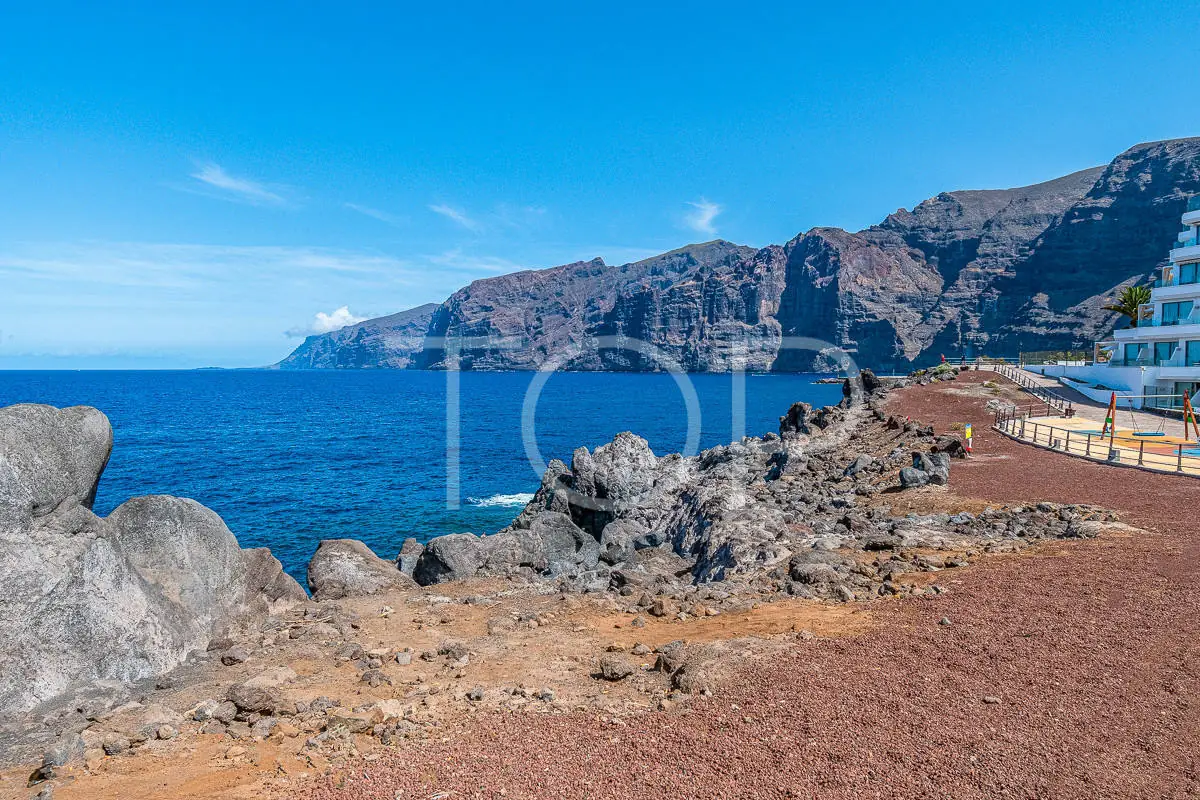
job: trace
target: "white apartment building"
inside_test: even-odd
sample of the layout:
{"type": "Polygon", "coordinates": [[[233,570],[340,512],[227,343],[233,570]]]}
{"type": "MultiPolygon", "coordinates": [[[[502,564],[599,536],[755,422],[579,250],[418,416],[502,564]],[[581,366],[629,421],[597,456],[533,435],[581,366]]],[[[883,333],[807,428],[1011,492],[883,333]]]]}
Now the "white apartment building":
{"type": "Polygon", "coordinates": [[[1181,219],[1184,229],[1170,250],[1168,262],[1153,285],[1150,302],[1140,307],[1138,325],[1116,330],[1111,340],[1097,343],[1094,365],[1035,368],[1041,373],[1060,376],[1063,383],[1101,402],[1107,402],[1112,391],[1132,397],[1128,405],[1179,408],[1183,391],[1195,395],[1200,386],[1200,194],[1191,198],[1181,219]],[[1162,400],[1152,397],[1141,400],[1138,395],[1162,395],[1162,400]]]}

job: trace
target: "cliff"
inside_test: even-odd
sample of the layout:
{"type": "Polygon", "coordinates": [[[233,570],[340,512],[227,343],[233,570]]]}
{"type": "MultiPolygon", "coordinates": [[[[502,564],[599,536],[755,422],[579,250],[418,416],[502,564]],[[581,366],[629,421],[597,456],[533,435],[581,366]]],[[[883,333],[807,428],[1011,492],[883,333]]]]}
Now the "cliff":
{"type": "Polygon", "coordinates": [[[1109,164],[1034,185],[1010,189],[945,192],[857,233],[819,226],[785,243],[756,250],[722,241],[693,245],[636,263],[610,267],[600,259],[475,281],[439,306],[425,306],[309,339],[278,366],[285,368],[357,367],[442,368],[455,359],[462,369],[535,369],[547,363],[566,369],[724,371],[739,363],[752,370],[796,371],[833,364],[828,352],[782,348],[788,337],[806,337],[842,347],[862,365],[895,372],[945,356],[1016,356],[1021,350],[1085,348],[1111,331],[1118,318],[1101,307],[1121,287],[1148,279],[1174,239],[1188,196],[1200,192],[1200,137],[1134,146],[1109,164]],[[459,343],[457,353],[445,352],[445,339],[459,343]]]}
{"type": "Polygon", "coordinates": [[[440,307],[435,304],[428,304],[387,316],[368,320],[329,333],[310,336],[286,358],[274,366],[281,369],[387,368],[402,369],[410,366],[412,356],[421,351],[427,329],[434,313],[440,307]]]}

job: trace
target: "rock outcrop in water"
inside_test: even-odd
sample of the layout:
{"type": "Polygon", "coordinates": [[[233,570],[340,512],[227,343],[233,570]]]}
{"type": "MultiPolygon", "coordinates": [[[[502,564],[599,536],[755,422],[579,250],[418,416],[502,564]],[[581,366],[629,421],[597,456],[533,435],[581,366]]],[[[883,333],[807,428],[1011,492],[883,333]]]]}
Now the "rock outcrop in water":
{"type": "Polygon", "coordinates": [[[217,514],[192,500],[157,495],[128,500],[104,519],[91,512],[99,481],[112,449],[112,432],[107,418],[94,408],[19,405],[0,409],[0,583],[5,588],[0,617],[0,713],[24,710],[73,688],[99,680],[130,681],[166,673],[226,630],[307,597],[266,549],[243,550],[217,514]]]}
{"type": "MultiPolygon", "coordinates": [[[[844,600],[894,592],[890,575],[939,568],[939,560],[914,556],[910,551],[924,547],[935,549],[1014,546],[1035,538],[1088,535],[1085,518],[1100,519],[1093,510],[1023,509],[975,515],[898,518],[891,514],[883,495],[929,484],[944,485],[949,478],[951,457],[966,457],[961,441],[949,436],[935,437],[932,428],[887,417],[882,408],[887,389],[869,370],[845,382],[842,403],[819,409],[796,402],[780,420],[779,434],[751,437],[692,456],[656,455],[642,437],[626,432],[593,451],[576,449],[570,465],[551,461],[536,495],[509,527],[493,535],[453,534],[432,539],[418,556],[413,577],[422,585],[491,576],[555,582],[567,592],[611,592],[642,598],[647,609],[661,596],[677,602],[708,586],[726,596],[768,590],[809,598],[844,600]]],[[[935,379],[952,379],[957,370],[946,368],[935,379]]]]}
{"type": "Polygon", "coordinates": [[[1016,189],[945,192],[857,233],[819,226],[785,243],[756,250],[722,241],[694,245],[633,264],[609,267],[601,259],[479,280],[434,309],[430,305],[307,340],[280,368],[363,367],[497,369],[535,369],[548,364],[575,370],[663,370],[674,364],[689,372],[726,371],[738,363],[751,370],[797,371],[836,364],[830,353],[781,349],[786,337],[812,337],[846,350],[860,365],[900,372],[943,355],[1016,355],[1023,350],[1084,348],[1111,331],[1118,318],[1101,307],[1121,287],[1146,280],[1174,240],[1188,195],[1200,193],[1200,137],[1134,146],[1108,165],[1016,189]],[[447,337],[461,346],[447,354],[443,340],[447,337]],[[651,347],[631,348],[634,339],[651,347]]]}

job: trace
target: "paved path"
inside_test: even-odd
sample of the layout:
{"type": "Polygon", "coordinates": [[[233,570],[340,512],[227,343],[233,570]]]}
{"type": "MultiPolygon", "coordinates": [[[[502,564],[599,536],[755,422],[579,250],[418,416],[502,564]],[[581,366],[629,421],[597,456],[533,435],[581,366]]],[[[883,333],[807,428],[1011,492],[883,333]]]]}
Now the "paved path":
{"type": "MultiPolygon", "coordinates": [[[[1081,393],[1060,383],[1057,379],[1030,372],[1025,372],[1037,384],[1053,391],[1072,402],[1076,416],[1098,422],[1102,425],[1107,413],[1107,404],[1094,401],[1081,393]]],[[[1182,420],[1140,411],[1131,411],[1126,404],[1118,403],[1117,423],[1120,427],[1141,431],[1153,431],[1164,430],[1169,433],[1182,434],[1182,420]]]]}

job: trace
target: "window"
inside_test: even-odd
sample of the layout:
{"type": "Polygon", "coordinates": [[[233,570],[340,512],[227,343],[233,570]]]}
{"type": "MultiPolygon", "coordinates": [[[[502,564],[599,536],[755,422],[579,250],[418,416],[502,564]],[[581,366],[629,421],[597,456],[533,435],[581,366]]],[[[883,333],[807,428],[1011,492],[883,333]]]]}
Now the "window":
{"type": "Polygon", "coordinates": [[[1161,325],[1175,325],[1187,319],[1192,310],[1193,301],[1181,301],[1183,302],[1164,303],[1162,306],[1162,314],[1161,325]]]}
{"type": "Polygon", "coordinates": [[[1154,345],[1153,361],[1154,365],[1158,366],[1168,363],[1177,347],[1177,342],[1156,342],[1154,345]]]}
{"type": "Polygon", "coordinates": [[[1200,280],[1200,271],[1198,271],[1199,264],[1196,262],[1181,264],[1179,268],[1180,272],[1179,284],[1193,284],[1200,280]]]}
{"type": "Polygon", "coordinates": [[[1126,344],[1124,350],[1124,362],[1128,365],[1134,365],[1146,350],[1147,345],[1131,344],[1126,344]]]}
{"type": "Polygon", "coordinates": [[[1186,366],[1195,366],[1200,365],[1200,341],[1188,341],[1186,344],[1186,366]]]}

